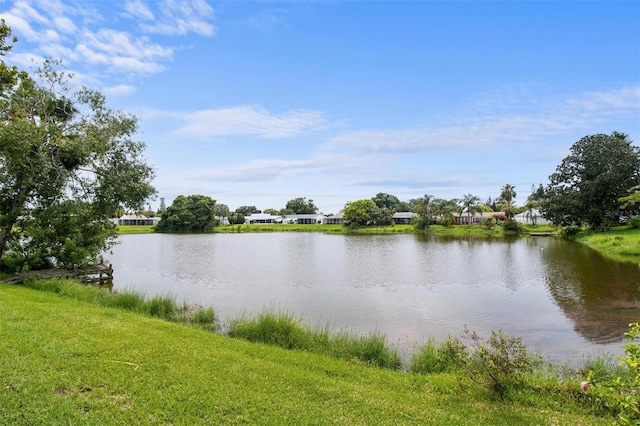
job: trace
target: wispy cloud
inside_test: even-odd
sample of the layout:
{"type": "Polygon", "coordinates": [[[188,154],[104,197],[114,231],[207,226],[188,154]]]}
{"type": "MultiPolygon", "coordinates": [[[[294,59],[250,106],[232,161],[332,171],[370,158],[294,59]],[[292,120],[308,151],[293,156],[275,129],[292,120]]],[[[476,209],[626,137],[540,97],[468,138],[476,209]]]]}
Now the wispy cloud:
{"type": "Polygon", "coordinates": [[[396,187],[401,188],[430,188],[430,189],[454,187],[467,185],[474,181],[474,177],[470,175],[460,174],[453,176],[446,174],[441,174],[421,175],[414,174],[410,175],[396,175],[384,178],[377,178],[358,180],[351,183],[350,186],[382,188],[396,187]]]}
{"type": "Polygon", "coordinates": [[[205,172],[198,174],[199,179],[218,181],[219,180],[234,182],[273,181],[281,178],[286,175],[302,170],[307,171],[317,167],[314,160],[274,160],[258,159],[243,164],[205,172]]]}
{"type": "Polygon", "coordinates": [[[117,20],[103,18],[95,4],[78,2],[71,3],[54,0],[28,2],[17,1],[0,14],[22,42],[29,44],[29,54],[17,52],[6,59],[23,66],[34,60],[40,64],[45,56],[60,59],[73,71],[96,75],[95,81],[104,81],[107,74],[129,80],[132,76],[159,73],[165,69],[165,64],[173,59],[176,46],[150,39],[147,34],[184,35],[191,33],[208,37],[214,35],[216,29],[213,25],[214,11],[204,0],[183,1],[171,0],[145,2],[141,0],[109,3],[109,7],[123,7],[122,12],[117,16],[129,20],[135,20],[138,26],[129,25],[126,30],[119,29],[117,20]]]}
{"type": "Polygon", "coordinates": [[[325,119],[322,113],[315,111],[301,111],[297,110],[289,111],[279,114],[274,114],[261,107],[243,106],[226,108],[202,110],[182,115],[186,123],[176,131],[178,135],[200,138],[206,138],[229,135],[252,135],[268,139],[290,137],[325,124],[325,119]]]}
{"type": "Polygon", "coordinates": [[[482,114],[462,117],[452,117],[445,123],[436,123],[429,128],[407,129],[370,129],[351,132],[336,136],[328,140],[323,147],[324,151],[359,152],[417,152],[437,150],[455,151],[484,150],[500,145],[509,145],[538,139],[549,135],[560,134],[600,123],[612,116],[640,117],[640,86],[630,86],[609,91],[589,92],[560,101],[548,102],[545,107],[531,112],[506,112],[497,104],[495,113],[486,109],[482,114]]]}
{"type": "MultiPolygon", "coordinates": [[[[312,174],[341,182],[342,186],[409,188],[449,188],[469,185],[478,177],[471,172],[453,175],[434,172],[437,163],[430,163],[430,172],[414,173],[396,169],[396,160],[420,156],[433,157],[434,151],[446,154],[463,155],[530,146],[539,154],[539,146],[531,142],[577,130],[598,122],[613,109],[620,115],[640,114],[640,87],[630,87],[606,92],[586,93],[569,99],[548,104],[548,108],[536,113],[500,114],[487,111],[482,114],[462,119],[451,117],[448,125],[431,129],[401,129],[363,130],[348,132],[331,137],[308,157],[293,160],[263,159],[198,173],[197,179],[242,182],[261,182],[278,180],[301,173],[312,174]]],[[[206,137],[239,134],[268,138],[287,137],[326,124],[321,113],[309,112],[301,115],[297,112],[274,115],[262,109],[241,106],[233,108],[201,111],[188,116],[187,123],[180,131],[185,135],[206,137]]]]}
{"type": "Polygon", "coordinates": [[[164,47],[143,37],[133,38],[128,33],[107,29],[101,29],[96,32],[85,31],[82,43],[77,44],[75,51],[82,59],[94,64],[106,65],[108,71],[146,74],[159,72],[163,70],[162,62],[171,58],[173,54],[173,49],[164,47]]]}
{"type": "Polygon", "coordinates": [[[259,159],[240,164],[196,173],[196,178],[206,180],[218,180],[240,182],[260,182],[280,180],[285,177],[291,177],[297,174],[316,174],[319,179],[331,177],[334,179],[338,176],[361,173],[360,177],[372,173],[376,176],[376,170],[381,170],[386,158],[378,157],[355,157],[351,155],[338,154],[332,155],[318,154],[306,159],[283,160],[279,159],[259,159]]]}
{"type": "Polygon", "coordinates": [[[136,92],[136,87],[129,85],[115,85],[117,86],[106,87],[103,91],[106,95],[113,96],[126,96],[132,94],[136,92]]]}
{"type": "Polygon", "coordinates": [[[607,91],[588,92],[578,97],[567,100],[566,105],[567,113],[579,113],[588,118],[592,118],[595,116],[621,114],[633,114],[640,115],[640,86],[629,86],[607,91]]]}
{"type": "Polygon", "coordinates": [[[161,2],[153,2],[157,7],[157,11],[154,15],[148,5],[139,0],[133,2],[127,3],[127,11],[134,16],[143,18],[145,22],[140,22],[140,28],[145,32],[153,34],[176,35],[185,35],[192,32],[199,35],[209,37],[215,34],[216,29],[210,22],[214,17],[214,9],[204,0],[193,0],[189,1],[179,0],[165,0],[161,2]]]}
{"type": "Polygon", "coordinates": [[[125,15],[134,19],[139,19],[143,21],[155,21],[155,16],[151,10],[143,1],[139,0],[132,1],[125,2],[125,15]]]}

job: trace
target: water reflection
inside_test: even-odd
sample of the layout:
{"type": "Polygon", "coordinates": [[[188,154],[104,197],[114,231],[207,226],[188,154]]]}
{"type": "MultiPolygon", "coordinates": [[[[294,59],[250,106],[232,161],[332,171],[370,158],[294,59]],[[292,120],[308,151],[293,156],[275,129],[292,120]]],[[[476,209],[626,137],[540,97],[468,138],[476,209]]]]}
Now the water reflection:
{"type": "Polygon", "coordinates": [[[640,269],[637,264],[616,262],[603,257],[589,248],[577,243],[567,243],[553,240],[545,249],[543,258],[547,266],[545,280],[552,296],[565,315],[574,322],[576,331],[585,338],[598,343],[620,340],[623,333],[628,330],[628,323],[640,320],[640,269]]]}

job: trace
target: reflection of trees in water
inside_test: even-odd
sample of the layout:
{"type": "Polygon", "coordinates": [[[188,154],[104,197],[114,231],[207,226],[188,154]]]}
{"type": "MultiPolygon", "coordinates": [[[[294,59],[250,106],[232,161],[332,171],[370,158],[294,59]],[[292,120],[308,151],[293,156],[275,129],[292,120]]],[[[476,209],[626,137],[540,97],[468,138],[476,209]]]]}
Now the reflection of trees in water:
{"type": "Polygon", "coordinates": [[[542,253],[542,258],[547,267],[545,278],[549,291],[566,316],[574,322],[576,331],[588,340],[598,343],[608,342],[622,339],[624,332],[628,330],[628,323],[640,319],[640,269],[637,264],[616,262],[605,258],[595,251],[581,244],[556,240],[549,240],[542,253]]]}

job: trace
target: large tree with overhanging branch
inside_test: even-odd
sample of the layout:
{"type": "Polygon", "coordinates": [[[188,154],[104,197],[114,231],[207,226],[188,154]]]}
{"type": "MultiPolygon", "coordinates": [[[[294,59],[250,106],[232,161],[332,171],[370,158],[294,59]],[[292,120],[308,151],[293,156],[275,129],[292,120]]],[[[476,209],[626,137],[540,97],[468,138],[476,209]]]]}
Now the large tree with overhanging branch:
{"type": "Polygon", "coordinates": [[[566,157],[551,176],[540,205],[543,215],[554,223],[561,225],[586,225],[594,229],[600,229],[618,223],[620,216],[626,216],[619,200],[631,195],[640,183],[640,149],[633,144],[626,134],[614,132],[610,135],[600,134],[585,136],[573,145],[570,150],[570,155],[566,157]]]}
{"type": "MultiPolygon", "coordinates": [[[[151,184],[154,173],[143,157],[145,145],[132,139],[137,129],[137,117],[108,108],[103,94],[86,88],[74,89],[70,83],[71,75],[61,70],[56,61],[47,61],[33,75],[8,65],[2,60],[0,64],[0,260],[14,268],[70,267],[90,262],[115,243],[115,226],[108,221],[118,209],[137,210],[156,192],[151,184]]],[[[11,50],[10,39],[11,29],[0,20],[0,54],[11,50]]]]}

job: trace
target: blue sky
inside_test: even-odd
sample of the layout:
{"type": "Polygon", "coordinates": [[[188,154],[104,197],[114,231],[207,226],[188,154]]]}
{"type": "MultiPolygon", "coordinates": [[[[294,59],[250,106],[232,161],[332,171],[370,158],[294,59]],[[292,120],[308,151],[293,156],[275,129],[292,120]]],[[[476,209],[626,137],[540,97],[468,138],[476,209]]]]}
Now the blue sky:
{"type": "Polygon", "coordinates": [[[31,70],[46,57],[62,59],[76,82],[104,92],[111,106],[136,115],[141,121],[137,138],[147,143],[147,161],[156,168],[157,207],[162,196],[168,206],[177,195],[204,194],[234,209],[242,205],[281,209],[290,198],[307,197],[326,213],[336,213],[348,202],[386,192],[405,200],[428,194],[443,198],[459,198],[466,194],[495,198],[505,183],[516,185],[517,203],[523,204],[533,185],[544,184],[575,142],[587,134],[621,131],[640,143],[640,1],[475,2],[251,1],[218,2],[165,0],[105,1],[0,1],[0,13],[20,40],[5,61],[31,70]]]}

